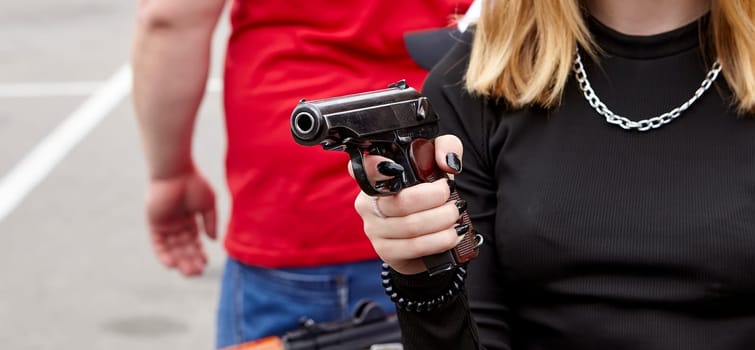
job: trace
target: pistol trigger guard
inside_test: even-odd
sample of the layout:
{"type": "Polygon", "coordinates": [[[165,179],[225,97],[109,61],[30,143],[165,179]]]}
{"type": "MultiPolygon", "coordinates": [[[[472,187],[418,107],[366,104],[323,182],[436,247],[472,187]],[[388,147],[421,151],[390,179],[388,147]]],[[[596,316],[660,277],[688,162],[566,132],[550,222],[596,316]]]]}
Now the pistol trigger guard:
{"type": "Polygon", "coordinates": [[[346,151],[350,154],[352,170],[355,178],[362,191],[371,196],[376,196],[382,194],[373,187],[368,178],[366,172],[364,168],[363,160],[364,156],[361,149],[352,147],[348,147],[346,151]]]}

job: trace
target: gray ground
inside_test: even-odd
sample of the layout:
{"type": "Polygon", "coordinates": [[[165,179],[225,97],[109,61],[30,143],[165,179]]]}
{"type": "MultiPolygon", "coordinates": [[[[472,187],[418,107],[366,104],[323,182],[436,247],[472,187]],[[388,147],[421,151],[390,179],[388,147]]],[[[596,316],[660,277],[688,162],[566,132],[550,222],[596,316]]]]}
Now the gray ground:
{"type": "MultiPolygon", "coordinates": [[[[219,243],[210,243],[210,268],[202,278],[186,279],[159,266],[148,245],[142,213],[145,173],[129,94],[116,94],[107,82],[128,60],[136,1],[70,0],[0,1],[0,209],[0,244],[0,349],[209,349],[213,347],[214,317],[223,253],[219,243]],[[75,132],[60,127],[88,110],[90,115],[103,116],[86,128],[79,128],[81,139],[70,136],[75,132]],[[104,99],[95,93],[105,86],[116,103],[92,110],[86,108],[104,99]]],[[[196,158],[216,188],[220,207],[221,229],[227,218],[227,197],[222,177],[224,141],[218,91],[208,93],[202,107],[196,142],[196,158]]],[[[222,23],[216,41],[215,77],[226,30],[222,23]]]]}

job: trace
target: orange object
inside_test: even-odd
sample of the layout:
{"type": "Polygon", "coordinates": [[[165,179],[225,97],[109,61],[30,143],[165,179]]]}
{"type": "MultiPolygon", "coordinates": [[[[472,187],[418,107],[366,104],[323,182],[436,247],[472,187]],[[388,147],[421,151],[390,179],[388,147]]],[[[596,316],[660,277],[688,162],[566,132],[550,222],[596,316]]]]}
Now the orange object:
{"type": "Polygon", "coordinates": [[[221,349],[222,350],[285,350],[285,346],[279,337],[271,336],[256,340],[235,345],[221,349]]]}

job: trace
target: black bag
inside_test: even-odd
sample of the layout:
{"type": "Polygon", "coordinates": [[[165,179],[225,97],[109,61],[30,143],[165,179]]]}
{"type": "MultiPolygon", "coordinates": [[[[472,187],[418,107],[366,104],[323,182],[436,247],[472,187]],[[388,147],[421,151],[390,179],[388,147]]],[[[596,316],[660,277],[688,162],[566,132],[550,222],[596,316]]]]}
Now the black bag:
{"type": "Polygon", "coordinates": [[[401,336],[398,321],[395,315],[388,315],[375,303],[371,301],[362,301],[355,311],[354,315],[351,319],[322,323],[316,323],[310,319],[303,319],[301,328],[287,333],[282,337],[286,350],[369,350],[373,345],[386,344],[400,344],[401,336]]]}

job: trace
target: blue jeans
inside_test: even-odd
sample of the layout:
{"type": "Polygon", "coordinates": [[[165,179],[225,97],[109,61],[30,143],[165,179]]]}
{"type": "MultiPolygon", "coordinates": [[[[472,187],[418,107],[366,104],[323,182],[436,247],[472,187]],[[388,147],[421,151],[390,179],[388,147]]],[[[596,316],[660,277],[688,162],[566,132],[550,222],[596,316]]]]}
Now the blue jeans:
{"type": "Polygon", "coordinates": [[[218,313],[216,347],[220,348],[249,341],[267,336],[284,334],[299,327],[299,320],[303,317],[310,318],[317,322],[333,321],[351,317],[358,302],[367,299],[377,302],[387,313],[395,313],[395,306],[385,294],[381,285],[379,260],[337,265],[303,268],[269,269],[246,265],[229,258],[223,274],[218,313]]]}

